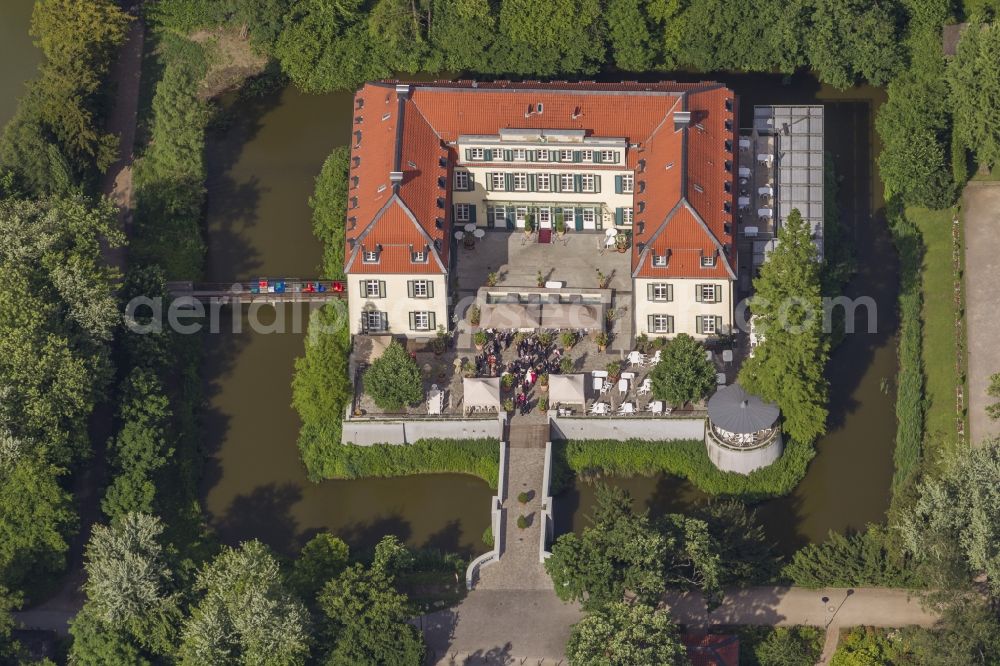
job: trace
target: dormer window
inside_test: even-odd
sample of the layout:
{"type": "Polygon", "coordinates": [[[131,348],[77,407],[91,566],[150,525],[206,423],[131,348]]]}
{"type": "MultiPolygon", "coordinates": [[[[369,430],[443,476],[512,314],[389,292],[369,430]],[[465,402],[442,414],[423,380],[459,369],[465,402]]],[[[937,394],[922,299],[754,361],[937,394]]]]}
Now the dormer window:
{"type": "Polygon", "coordinates": [[[374,251],[364,250],[362,258],[364,263],[378,263],[378,252],[374,251]]]}
{"type": "Polygon", "coordinates": [[[560,150],[559,155],[560,161],[565,162],[572,162],[574,158],[573,150],[560,150]]]}
{"type": "Polygon", "coordinates": [[[652,257],[652,263],[654,267],[666,267],[668,258],[666,254],[656,254],[654,250],[652,257]]]}
{"type": "Polygon", "coordinates": [[[713,253],[712,255],[703,255],[701,258],[701,266],[704,268],[711,268],[715,266],[716,262],[716,257],[713,253]]]}
{"type": "Polygon", "coordinates": [[[427,263],[427,252],[423,250],[412,251],[412,263],[427,263]]]}

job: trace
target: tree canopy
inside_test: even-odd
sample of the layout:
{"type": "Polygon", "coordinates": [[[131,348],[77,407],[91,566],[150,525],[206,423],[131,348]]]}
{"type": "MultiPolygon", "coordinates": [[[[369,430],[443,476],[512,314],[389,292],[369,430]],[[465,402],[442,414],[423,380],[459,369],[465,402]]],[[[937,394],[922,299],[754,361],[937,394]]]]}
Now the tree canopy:
{"type": "Polygon", "coordinates": [[[995,101],[1000,97],[1000,69],[996,65],[997,54],[1000,50],[1000,27],[993,24],[980,25],[972,24],[965,30],[958,46],[957,52],[948,69],[948,77],[956,135],[964,144],[972,149],[981,165],[992,167],[1000,162],[1000,109],[995,101]]]}
{"type": "Polygon", "coordinates": [[[365,372],[363,379],[365,392],[370,395],[380,408],[390,410],[397,410],[407,405],[415,404],[422,400],[424,395],[420,370],[416,363],[409,355],[400,343],[393,341],[365,372]]]}
{"type": "Polygon", "coordinates": [[[652,394],[656,398],[677,406],[701,400],[716,386],[716,373],[714,365],[706,358],[705,349],[700,343],[688,334],[681,333],[667,343],[661,353],[661,359],[651,372],[652,394]]]}
{"type": "Polygon", "coordinates": [[[589,613],[573,627],[566,650],[568,661],[576,666],[632,666],[638,664],[656,664],[660,666],[683,665],[688,663],[685,649],[680,640],[678,628],[672,621],[668,612],[643,603],[631,604],[615,602],[589,613]]]}
{"type": "Polygon", "coordinates": [[[824,333],[819,260],[809,227],[797,209],[793,209],[778,232],[778,244],[761,268],[759,277],[755,279],[751,308],[762,340],[740,369],[739,382],[746,390],[778,404],[784,417],[784,429],[794,439],[808,443],[826,431],[827,382],[824,375],[830,345],[824,333]]]}

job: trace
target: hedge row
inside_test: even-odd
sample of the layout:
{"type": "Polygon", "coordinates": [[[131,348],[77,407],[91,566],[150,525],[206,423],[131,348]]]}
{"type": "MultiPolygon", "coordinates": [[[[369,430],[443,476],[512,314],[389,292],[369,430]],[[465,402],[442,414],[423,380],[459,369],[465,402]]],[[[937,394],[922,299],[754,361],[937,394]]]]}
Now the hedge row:
{"type": "Polygon", "coordinates": [[[705,493],[736,497],[748,501],[780,496],[790,493],[805,474],[809,462],[815,454],[813,446],[787,439],[784,454],[774,464],[746,475],[720,471],[708,458],[704,442],[700,440],[660,441],[626,440],[568,440],[554,443],[554,469],[552,493],[556,493],[566,488],[573,473],[583,477],[602,475],[617,477],[646,476],[664,473],[686,478],[705,493]]]}
{"type": "Polygon", "coordinates": [[[361,446],[350,444],[333,444],[325,448],[321,472],[323,478],[338,479],[351,479],[375,477],[391,477],[418,474],[449,473],[462,473],[477,476],[487,482],[495,490],[498,482],[500,448],[498,439],[453,440],[439,439],[421,439],[410,445],[377,444],[369,446],[361,446]]]}
{"type": "Polygon", "coordinates": [[[897,431],[894,459],[895,468],[892,485],[894,501],[915,480],[920,464],[925,411],[924,380],[921,350],[922,336],[920,271],[923,253],[923,246],[919,231],[898,205],[890,206],[889,220],[893,238],[900,260],[899,330],[897,390],[896,403],[897,431]]]}

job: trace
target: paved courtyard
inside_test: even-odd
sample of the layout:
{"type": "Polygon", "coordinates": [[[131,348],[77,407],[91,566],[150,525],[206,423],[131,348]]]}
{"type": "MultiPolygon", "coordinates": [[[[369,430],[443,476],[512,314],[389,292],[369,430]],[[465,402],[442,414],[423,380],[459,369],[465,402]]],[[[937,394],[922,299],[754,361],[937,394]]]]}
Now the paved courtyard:
{"type": "Polygon", "coordinates": [[[986,414],[986,406],[994,401],[986,393],[991,374],[1000,372],[1000,348],[995,337],[998,319],[996,277],[1000,270],[1000,182],[970,182],[964,191],[962,207],[965,229],[965,275],[969,393],[968,400],[970,440],[975,446],[988,437],[1000,435],[1000,422],[991,420],[986,414]]]}
{"type": "Polygon", "coordinates": [[[471,293],[486,285],[487,274],[497,272],[500,277],[499,286],[536,286],[537,272],[541,272],[545,281],[561,281],[569,288],[598,288],[597,269],[610,279],[609,288],[622,292],[631,293],[630,252],[621,253],[601,248],[605,237],[601,232],[568,232],[562,239],[553,234],[551,243],[537,243],[537,235],[526,237],[522,231],[488,231],[484,238],[477,240],[474,249],[459,248],[456,272],[459,290],[462,294],[471,293]]]}

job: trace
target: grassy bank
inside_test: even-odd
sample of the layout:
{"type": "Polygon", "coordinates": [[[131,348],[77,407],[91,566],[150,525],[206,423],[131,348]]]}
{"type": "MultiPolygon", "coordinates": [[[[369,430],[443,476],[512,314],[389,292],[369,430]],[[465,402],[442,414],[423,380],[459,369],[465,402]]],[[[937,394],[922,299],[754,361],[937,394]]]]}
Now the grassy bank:
{"type": "Polygon", "coordinates": [[[499,441],[494,439],[454,440],[424,439],[409,445],[378,444],[370,446],[332,444],[324,449],[325,455],[318,470],[322,479],[354,479],[372,477],[391,477],[418,474],[451,473],[461,473],[474,475],[486,481],[493,490],[497,488],[499,465],[499,441]]]}
{"type": "Polygon", "coordinates": [[[950,209],[933,211],[921,208],[908,208],[905,213],[919,231],[923,241],[924,253],[921,267],[922,325],[922,354],[925,377],[926,410],[923,442],[925,459],[929,464],[939,458],[939,453],[948,453],[959,445],[956,406],[956,391],[961,381],[960,371],[956,363],[958,342],[955,323],[960,314],[955,300],[952,252],[952,222],[954,211],[950,209]]]}
{"type": "Polygon", "coordinates": [[[924,249],[920,231],[903,209],[897,205],[891,205],[889,215],[890,228],[900,259],[899,326],[898,363],[896,406],[897,430],[894,458],[895,469],[892,484],[893,504],[896,504],[917,479],[921,461],[925,412],[922,337],[922,318],[921,271],[924,249]]]}
{"type": "Polygon", "coordinates": [[[709,460],[703,440],[691,440],[656,442],[637,440],[569,440],[554,443],[554,471],[552,492],[557,493],[566,488],[575,474],[583,478],[606,476],[618,477],[647,476],[663,473],[685,478],[707,494],[737,497],[749,501],[784,495],[790,492],[804,476],[807,467],[815,452],[812,445],[787,440],[784,453],[776,463],[747,475],[721,471],[709,460]]]}

